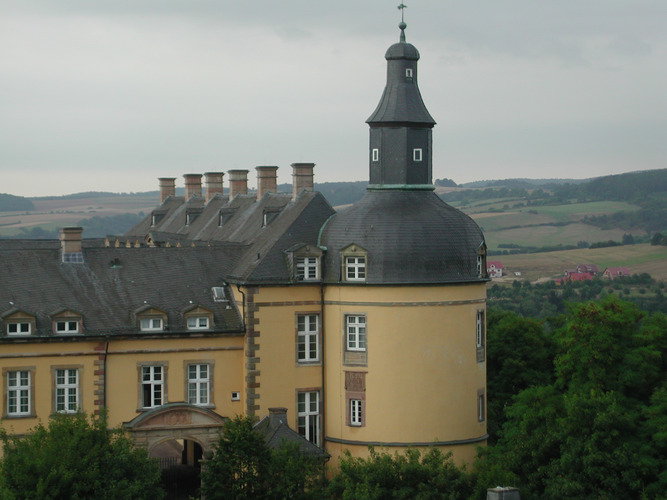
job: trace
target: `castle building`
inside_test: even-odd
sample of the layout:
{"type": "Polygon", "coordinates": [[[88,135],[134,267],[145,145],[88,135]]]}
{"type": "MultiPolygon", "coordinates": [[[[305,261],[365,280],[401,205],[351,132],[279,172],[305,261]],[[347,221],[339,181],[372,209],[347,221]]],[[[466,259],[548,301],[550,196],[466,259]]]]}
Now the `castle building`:
{"type": "Polygon", "coordinates": [[[257,193],[248,193],[248,170],[229,170],[228,196],[223,193],[223,172],[185,175],[185,196],[176,196],[175,178],[160,178],[160,205],[125,235],[104,240],[83,240],[80,228],[64,228],[60,241],[0,240],[0,364],[3,380],[2,426],[20,435],[55,412],[107,411],[110,425],[124,425],[135,441],[157,457],[169,457],[176,448],[185,463],[193,463],[213,444],[225,418],[242,414],[287,426],[335,458],[348,449],[355,456],[366,456],[369,445],[395,450],[435,446],[452,452],[457,462],[472,462],[475,446],[486,443],[486,359],[485,355],[486,249],[482,233],[472,219],[440,200],[432,183],[432,132],[435,122],[424,105],[417,83],[419,51],[405,39],[405,23],[400,24],[400,40],[387,49],[387,82],[381,100],[369,119],[369,182],[365,196],[351,207],[336,212],[319,192],[313,191],[313,163],[293,163],[293,193],[277,193],[277,166],[257,166],[257,193]]]}

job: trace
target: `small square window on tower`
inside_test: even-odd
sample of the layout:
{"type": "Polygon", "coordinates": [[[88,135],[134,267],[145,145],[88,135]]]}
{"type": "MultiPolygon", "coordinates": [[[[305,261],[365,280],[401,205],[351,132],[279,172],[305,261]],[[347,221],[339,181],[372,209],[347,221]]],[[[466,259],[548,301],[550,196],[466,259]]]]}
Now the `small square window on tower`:
{"type": "Polygon", "coordinates": [[[379,161],[379,149],[377,148],[373,148],[372,151],[372,161],[375,162],[379,161]]]}
{"type": "Polygon", "coordinates": [[[413,149],[413,161],[417,162],[421,162],[422,160],[422,149],[420,148],[417,148],[413,149]]]}
{"type": "Polygon", "coordinates": [[[406,68],[406,78],[412,78],[413,76],[413,69],[411,68],[406,68]]]}

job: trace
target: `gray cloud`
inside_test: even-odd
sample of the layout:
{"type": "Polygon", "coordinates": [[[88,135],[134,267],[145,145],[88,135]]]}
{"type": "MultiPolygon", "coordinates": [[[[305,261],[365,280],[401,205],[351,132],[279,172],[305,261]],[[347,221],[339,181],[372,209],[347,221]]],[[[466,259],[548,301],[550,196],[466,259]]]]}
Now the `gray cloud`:
{"type": "MultiPolygon", "coordinates": [[[[364,121],[377,104],[385,79],[384,50],[398,39],[399,12],[393,3],[377,0],[360,2],[266,1],[228,2],[189,0],[116,0],[112,2],[11,0],[0,3],[0,42],[7,52],[0,62],[0,191],[26,195],[51,194],[92,189],[127,191],[155,189],[157,176],[215,169],[248,168],[267,163],[280,165],[280,182],[289,182],[289,162],[316,161],[316,181],[366,179],[367,129],[364,121]]],[[[665,1],[610,2],[599,0],[527,2],[482,0],[457,4],[435,0],[406,2],[407,38],[421,50],[420,87],[428,107],[438,123],[435,129],[434,177],[450,177],[459,182],[490,177],[540,177],[548,167],[564,176],[581,177],[664,166],[667,103],[665,98],[667,37],[664,31],[667,9],[665,1]]]]}

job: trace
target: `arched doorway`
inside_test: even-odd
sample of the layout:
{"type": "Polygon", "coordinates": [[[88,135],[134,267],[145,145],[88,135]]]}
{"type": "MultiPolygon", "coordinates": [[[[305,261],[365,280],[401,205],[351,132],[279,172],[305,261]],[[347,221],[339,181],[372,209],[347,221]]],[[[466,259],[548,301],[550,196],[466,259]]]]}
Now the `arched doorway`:
{"type": "Polygon", "coordinates": [[[160,465],[164,487],[167,493],[167,500],[187,499],[195,495],[200,484],[199,474],[204,453],[211,451],[218,438],[222,426],[225,419],[211,410],[183,403],[171,403],[143,413],[124,425],[137,446],[145,446],[150,457],[155,459],[160,465]]]}

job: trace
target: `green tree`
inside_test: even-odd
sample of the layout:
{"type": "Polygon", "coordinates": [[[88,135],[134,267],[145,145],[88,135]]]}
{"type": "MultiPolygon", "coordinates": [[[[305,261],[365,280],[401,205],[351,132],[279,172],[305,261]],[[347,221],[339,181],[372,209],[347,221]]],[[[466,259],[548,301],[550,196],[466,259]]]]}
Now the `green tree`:
{"type": "Polygon", "coordinates": [[[251,417],[238,416],[225,422],[222,433],[214,450],[213,457],[205,463],[202,473],[202,492],[208,500],[221,499],[282,499],[286,498],[301,499],[317,498],[321,491],[322,462],[320,458],[303,455],[296,444],[285,442],[276,450],[271,450],[266,444],[263,436],[254,430],[251,417]]]}
{"type": "Polygon", "coordinates": [[[4,455],[0,467],[3,498],[38,499],[147,499],[162,498],[163,494],[160,485],[160,472],[156,463],[149,459],[145,450],[134,446],[130,439],[119,429],[108,431],[105,417],[88,417],[82,413],[72,415],[55,414],[46,426],[40,424],[24,437],[14,437],[1,430],[4,455]]]}
{"type": "Polygon", "coordinates": [[[666,364],[667,318],[659,313],[648,317],[632,304],[607,296],[603,301],[573,305],[562,328],[555,333],[556,347],[554,382],[520,391],[506,411],[507,419],[501,431],[497,445],[481,454],[478,461],[478,478],[490,481],[501,473],[515,477],[523,499],[591,498],[663,498],[667,479],[667,453],[664,429],[667,418],[666,364]]]}
{"type": "Polygon", "coordinates": [[[551,338],[545,333],[541,323],[535,320],[523,317],[515,313],[503,311],[496,308],[489,308],[487,318],[487,373],[488,431],[491,443],[496,441],[498,432],[505,419],[504,411],[511,403],[512,398],[521,391],[531,386],[548,384],[552,381],[553,371],[553,359],[555,347],[551,338]]]}
{"type": "Polygon", "coordinates": [[[443,454],[438,448],[431,448],[422,455],[419,450],[411,449],[402,454],[397,453],[393,455],[377,452],[371,446],[368,458],[352,457],[348,451],[341,459],[339,471],[329,484],[329,495],[333,498],[361,500],[390,499],[464,499],[469,497],[473,491],[471,476],[454,464],[450,454],[443,454]]]}

